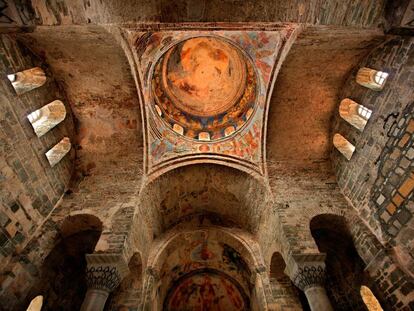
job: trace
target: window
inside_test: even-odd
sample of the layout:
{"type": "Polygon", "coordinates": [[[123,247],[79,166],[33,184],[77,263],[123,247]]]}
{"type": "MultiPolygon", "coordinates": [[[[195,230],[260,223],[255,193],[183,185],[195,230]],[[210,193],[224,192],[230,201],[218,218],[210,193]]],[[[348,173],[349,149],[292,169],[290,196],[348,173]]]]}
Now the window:
{"type": "Polygon", "coordinates": [[[372,111],[350,99],[346,98],[341,101],[339,109],[340,116],[346,121],[352,125],[359,130],[362,131],[365,127],[370,117],[371,117],[372,111]]]}
{"type": "Polygon", "coordinates": [[[210,133],[208,132],[200,132],[198,136],[198,139],[201,141],[210,141],[210,133]]]}
{"type": "Polygon", "coordinates": [[[31,124],[37,136],[40,137],[47,133],[51,129],[57,125],[65,119],[66,114],[66,110],[64,104],[60,100],[56,100],[52,102],[33,112],[27,116],[27,117],[31,124]]]}
{"type": "Polygon", "coordinates": [[[383,310],[380,304],[375,296],[369,288],[365,286],[361,286],[360,291],[361,296],[366,306],[369,311],[383,311],[383,310]]]}
{"type": "Polygon", "coordinates": [[[43,303],[43,296],[39,295],[40,296],[35,297],[31,302],[26,311],[41,311],[43,303]]]}
{"type": "Polygon", "coordinates": [[[19,72],[12,74],[7,75],[7,77],[12,84],[17,94],[20,95],[43,85],[46,81],[46,76],[43,70],[39,67],[35,67],[30,69],[19,72]]]}
{"type": "Polygon", "coordinates": [[[370,116],[371,118],[372,111],[361,105],[359,105],[358,110],[358,112],[359,116],[360,116],[366,120],[369,120],[370,116]]]}
{"type": "Polygon", "coordinates": [[[378,91],[382,90],[385,84],[388,77],[388,73],[380,71],[365,67],[361,68],[360,68],[357,74],[356,78],[356,82],[361,85],[370,89],[378,91]]]}
{"type": "Polygon", "coordinates": [[[380,85],[384,85],[385,82],[388,76],[388,73],[383,72],[381,71],[377,71],[374,76],[374,80],[376,83],[380,85]]]}
{"type": "Polygon", "coordinates": [[[333,138],[333,143],[337,150],[343,154],[347,160],[350,160],[355,150],[355,147],[347,140],[341,135],[339,134],[335,134],[333,138]]]}
{"type": "Polygon", "coordinates": [[[45,154],[49,162],[52,167],[59,163],[64,156],[70,151],[71,147],[70,139],[68,137],[64,137],[59,143],[54,146],[48,151],[45,154]]]}

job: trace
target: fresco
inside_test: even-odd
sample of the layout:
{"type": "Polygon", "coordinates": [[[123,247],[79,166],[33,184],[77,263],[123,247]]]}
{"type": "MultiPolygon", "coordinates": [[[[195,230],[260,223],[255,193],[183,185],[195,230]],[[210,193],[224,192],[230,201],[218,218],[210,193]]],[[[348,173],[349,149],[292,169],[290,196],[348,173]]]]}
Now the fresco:
{"type": "Polygon", "coordinates": [[[245,311],[250,310],[249,303],[247,296],[243,293],[243,289],[238,285],[236,281],[221,273],[211,270],[206,270],[191,274],[184,277],[175,285],[171,289],[164,303],[164,310],[171,311],[245,311]]]}
{"type": "Polygon", "coordinates": [[[154,96],[153,104],[157,113],[175,133],[194,139],[211,141],[230,136],[244,126],[253,113],[256,100],[256,76],[253,66],[240,51],[225,41],[216,38],[206,37],[198,37],[187,40],[176,45],[166,52],[156,65],[152,79],[152,89],[154,96]]]}
{"type": "Polygon", "coordinates": [[[127,35],[133,47],[139,73],[142,99],[146,117],[147,137],[147,162],[146,171],[150,175],[168,168],[174,162],[183,162],[192,157],[202,155],[206,158],[222,160],[255,172],[264,175],[264,125],[266,114],[269,89],[272,83],[272,75],[277,60],[292,32],[288,27],[282,26],[273,31],[233,30],[216,30],[196,29],[189,31],[161,30],[154,32],[127,30],[127,35]]]}
{"type": "Polygon", "coordinates": [[[215,230],[202,229],[184,234],[175,240],[177,244],[173,245],[167,252],[169,254],[165,257],[160,273],[160,286],[158,290],[160,294],[160,299],[167,305],[163,305],[166,310],[250,310],[249,305],[250,294],[252,289],[250,269],[240,253],[231,246],[220,241],[221,233],[215,230]]]}

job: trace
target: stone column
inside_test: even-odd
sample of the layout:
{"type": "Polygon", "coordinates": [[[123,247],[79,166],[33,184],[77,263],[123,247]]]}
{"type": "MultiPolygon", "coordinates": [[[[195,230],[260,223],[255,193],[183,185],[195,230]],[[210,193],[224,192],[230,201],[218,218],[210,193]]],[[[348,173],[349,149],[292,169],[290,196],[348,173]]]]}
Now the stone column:
{"type": "Polygon", "coordinates": [[[104,308],[108,297],[111,292],[117,288],[122,280],[128,272],[128,267],[125,260],[121,255],[115,254],[87,254],[86,257],[87,265],[86,274],[86,278],[88,289],[81,308],[81,311],[102,311],[104,308]]]}
{"type": "Polygon", "coordinates": [[[289,262],[287,268],[287,273],[295,285],[305,293],[310,307],[312,311],[334,311],[329,300],[324,286],[325,276],[325,265],[324,261],[327,255],[323,254],[310,254],[308,255],[293,255],[289,258],[289,262]]]}

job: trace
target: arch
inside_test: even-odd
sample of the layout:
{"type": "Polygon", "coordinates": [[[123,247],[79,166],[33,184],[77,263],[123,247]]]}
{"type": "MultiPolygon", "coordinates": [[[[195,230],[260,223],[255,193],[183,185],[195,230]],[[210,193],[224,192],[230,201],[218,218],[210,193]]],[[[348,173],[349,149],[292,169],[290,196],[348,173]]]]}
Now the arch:
{"type": "Polygon", "coordinates": [[[175,168],[152,180],[145,185],[141,191],[140,200],[140,206],[145,214],[149,215],[148,219],[151,223],[154,237],[158,237],[164,232],[174,227],[181,222],[192,221],[190,215],[194,215],[193,219],[203,215],[214,215],[214,217],[208,216],[204,219],[214,225],[223,226],[229,224],[252,232],[258,229],[261,213],[266,207],[271,197],[265,185],[253,176],[237,169],[222,165],[205,163],[201,164],[193,164],[175,168]]]}
{"type": "Polygon", "coordinates": [[[38,295],[33,299],[32,300],[29,305],[26,311],[41,311],[43,303],[43,297],[42,295],[38,295]]]}
{"type": "Polygon", "coordinates": [[[40,294],[44,296],[44,310],[79,310],[86,292],[87,288],[85,277],[86,262],[85,255],[93,253],[102,232],[102,223],[97,217],[87,214],[80,214],[64,218],[57,228],[60,233],[60,238],[46,257],[41,265],[38,277],[34,279],[28,297],[40,294]]]}
{"type": "Polygon", "coordinates": [[[13,86],[17,94],[20,95],[39,87],[45,84],[46,80],[46,76],[44,71],[39,67],[36,67],[19,72],[12,74],[7,75],[7,77],[13,86]]]}
{"type": "Polygon", "coordinates": [[[267,304],[264,293],[267,282],[263,282],[262,277],[267,275],[257,274],[263,268],[263,261],[260,255],[260,250],[248,233],[238,230],[210,226],[189,230],[171,230],[160,240],[153,244],[149,256],[143,292],[147,292],[142,305],[154,310],[160,310],[165,300],[168,291],[178,278],[192,272],[196,274],[205,268],[219,270],[236,279],[249,294],[252,304],[267,304]],[[228,265],[232,267],[229,271],[225,269],[228,265]]]}
{"type": "Polygon", "coordinates": [[[363,131],[370,117],[371,117],[372,111],[364,106],[357,103],[349,98],[346,98],[341,101],[339,109],[339,113],[342,118],[350,124],[352,125],[360,131],[363,131]]]}
{"type": "Polygon", "coordinates": [[[271,280],[273,278],[279,281],[281,281],[285,280],[287,276],[285,273],[286,264],[280,252],[275,252],[272,256],[271,260],[270,271],[269,271],[271,280]]]}
{"type": "Polygon", "coordinates": [[[54,166],[61,161],[64,156],[70,151],[71,147],[71,143],[69,138],[68,137],[64,137],[59,143],[54,146],[48,151],[45,154],[47,159],[52,167],[54,166]]]}
{"type": "Polygon", "coordinates": [[[380,71],[366,67],[363,67],[358,70],[356,77],[356,82],[359,84],[372,90],[379,91],[383,89],[387,80],[388,76],[388,73],[381,71],[380,71]]]}
{"type": "Polygon", "coordinates": [[[345,217],[331,214],[320,214],[311,219],[310,224],[311,233],[318,247],[319,251],[326,254],[326,289],[329,297],[335,307],[335,310],[364,310],[365,305],[359,292],[360,286],[370,277],[365,270],[365,264],[359,255],[355,247],[354,242],[345,217]]]}
{"type": "Polygon", "coordinates": [[[355,146],[353,145],[341,135],[337,133],[336,133],[333,138],[333,144],[338,151],[348,160],[350,160],[355,150],[355,146]]]}
{"type": "Polygon", "coordinates": [[[47,133],[50,130],[64,120],[66,116],[66,109],[62,101],[56,100],[29,114],[27,117],[33,128],[37,136],[40,137],[47,133]]]}
{"type": "Polygon", "coordinates": [[[293,283],[289,277],[285,272],[286,264],[280,252],[276,252],[272,255],[269,273],[270,282],[272,290],[273,302],[278,309],[280,305],[288,305],[294,309],[301,310],[301,309],[306,311],[310,309],[309,305],[305,296],[303,292],[296,288],[293,283]]]}
{"type": "Polygon", "coordinates": [[[97,217],[93,215],[87,214],[79,214],[75,215],[70,215],[65,218],[60,226],[60,232],[63,238],[68,237],[76,233],[89,230],[102,232],[103,228],[103,224],[101,220],[97,217]]]}

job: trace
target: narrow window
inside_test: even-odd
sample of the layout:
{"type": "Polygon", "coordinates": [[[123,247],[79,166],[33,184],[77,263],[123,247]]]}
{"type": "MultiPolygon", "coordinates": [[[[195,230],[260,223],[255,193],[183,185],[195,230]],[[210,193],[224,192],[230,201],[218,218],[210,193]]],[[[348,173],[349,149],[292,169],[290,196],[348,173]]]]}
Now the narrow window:
{"type": "Polygon", "coordinates": [[[340,116],[349,123],[359,130],[362,131],[365,127],[372,113],[372,111],[350,99],[346,98],[341,101],[339,109],[340,116]]]}
{"type": "Polygon", "coordinates": [[[64,120],[66,115],[66,110],[64,104],[60,100],[56,100],[52,102],[33,112],[27,116],[27,117],[31,124],[37,136],[40,137],[47,133],[50,130],[64,120]]]}
{"type": "Polygon", "coordinates": [[[361,296],[366,306],[369,311],[383,311],[383,310],[380,304],[375,296],[369,288],[365,286],[361,286],[360,291],[361,296]]]}
{"type": "Polygon", "coordinates": [[[371,118],[372,111],[365,107],[361,105],[358,108],[358,113],[360,116],[366,120],[369,120],[370,116],[371,118]]]}
{"type": "Polygon", "coordinates": [[[361,85],[363,86],[377,91],[382,90],[385,84],[388,77],[388,73],[380,71],[365,67],[361,68],[360,68],[357,74],[356,78],[356,82],[361,85]]]}
{"type": "Polygon", "coordinates": [[[54,146],[48,151],[45,154],[49,162],[52,167],[59,163],[64,156],[70,151],[71,147],[70,139],[68,137],[64,137],[59,143],[54,146]]]}
{"type": "Polygon", "coordinates": [[[339,134],[335,134],[333,138],[333,143],[336,148],[339,151],[349,160],[350,160],[355,150],[355,147],[347,140],[341,135],[339,134]]]}
{"type": "Polygon", "coordinates": [[[12,74],[7,75],[7,77],[12,84],[15,90],[18,95],[22,94],[39,87],[46,83],[46,76],[43,70],[39,67],[35,67],[30,69],[19,72],[12,74]]]}
{"type": "Polygon", "coordinates": [[[40,296],[35,297],[31,302],[26,311],[41,311],[43,303],[43,296],[39,295],[40,296]]]}

